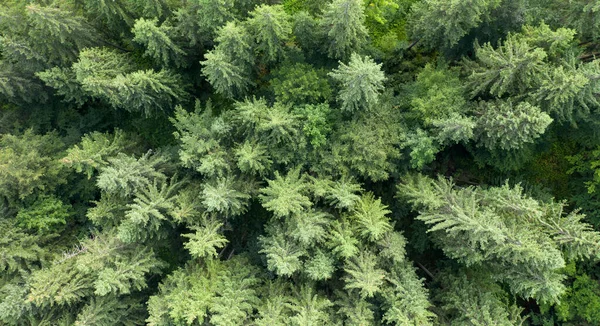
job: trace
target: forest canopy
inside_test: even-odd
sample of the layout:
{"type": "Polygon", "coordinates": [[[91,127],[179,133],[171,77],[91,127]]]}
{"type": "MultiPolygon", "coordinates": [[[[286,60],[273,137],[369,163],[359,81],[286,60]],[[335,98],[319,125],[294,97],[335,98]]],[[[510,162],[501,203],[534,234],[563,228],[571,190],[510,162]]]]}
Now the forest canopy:
{"type": "Polygon", "coordinates": [[[232,325],[533,325],[600,325],[600,11],[599,0],[58,0],[0,0],[0,325],[232,325]]]}

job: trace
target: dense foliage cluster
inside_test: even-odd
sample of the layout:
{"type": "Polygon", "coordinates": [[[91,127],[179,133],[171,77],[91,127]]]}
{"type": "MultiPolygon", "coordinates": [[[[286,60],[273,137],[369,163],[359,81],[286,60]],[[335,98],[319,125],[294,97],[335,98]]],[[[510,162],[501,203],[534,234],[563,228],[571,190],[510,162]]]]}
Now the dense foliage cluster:
{"type": "Polygon", "coordinates": [[[600,325],[600,98],[600,0],[281,0],[1,0],[0,6],[0,325],[361,325],[600,325]]]}

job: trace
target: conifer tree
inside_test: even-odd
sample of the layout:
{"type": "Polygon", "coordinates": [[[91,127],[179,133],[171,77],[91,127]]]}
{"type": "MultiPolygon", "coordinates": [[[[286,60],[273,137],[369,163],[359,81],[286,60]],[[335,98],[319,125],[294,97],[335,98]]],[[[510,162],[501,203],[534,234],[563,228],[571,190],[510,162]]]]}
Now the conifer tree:
{"type": "Polygon", "coordinates": [[[70,12],[62,10],[58,8],[44,7],[35,4],[31,4],[26,7],[26,17],[29,28],[27,28],[27,42],[32,45],[35,50],[46,58],[49,62],[64,63],[72,62],[77,57],[78,51],[98,43],[96,33],[83,18],[70,12]]]}
{"type": "Polygon", "coordinates": [[[479,110],[480,115],[476,121],[475,134],[479,146],[483,146],[491,150],[510,150],[519,149],[527,143],[532,143],[543,134],[552,121],[551,117],[543,112],[537,107],[526,102],[522,102],[515,105],[510,102],[500,101],[493,103],[482,103],[479,110]]]}
{"type": "Polygon", "coordinates": [[[248,29],[253,37],[256,46],[255,50],[261,54],[261,61],[267,63],[276,61],[282,57],[285,49],[283,45],[291,37],[291,23],[288,14],[284,11],[282,6],[277,5],[273,6],[265,5],[260,5],[250,12],[250,17],[247,21],[248,29]]]}
{"type": "Polygon", "coordinates": [[[362,57],[355,53],[353,53],[347,65],[341,62],[339,68],[331,72],[329,75],[336,80],[341,83],[341,90],[338,96],[342,110],[353,112],[360,110],[368,110],[378,103],[379,94],[383,89],[383,83],[385,80],[385,76],[381,69],[381,64],[376,64],[370,57],[362,57]]]}
{"type": "Polygon", "coordinates": [[[411,15],[409,19],[410,33],[412,39],[421,41],[425,46],[434,48],[438,46],[447,47],[451,47],[457,44],[459,40],[469,33],[472,29],[477,27],[483,22],[490,19],[490,13],[502,4],[501,0],[468,1],[462,0],[446,1],[442,0],[427,0],[415,4],[411,9],[411,15]]]}
{"type": "Polygon", "coordinates": [[[164,24],[157,26],[157,20],[148,20],[141,18],[136,21],[133,27],[132,32],[135,36],[132,40],[146,47],[145,55],[150,57],[161,64],[165,67],[173,66],[181,66],[185,65],[185,59],[184,61],[185,52],[173,42],[170,36],[171,32],[171,28],[164,24]]]}
{"type": "Polygon", "coordinates": [[[284,178],[276,171],[274,180],[267,180],[269,186],[262,189],[260,197],[262,204],[267,210],[272,211],[275,217],[282,218],[294,214],[301,214],[306,209],[312,206],[310,199],[306,194],[308,187],[305,175],[300,175],[300,167],[289,171],[284,178]]]}
{"type": "Polygon", "coordinates": [[[483,264],[493,271],[495,279],[507,283],[512,292],[525,298],[533,298],[545,302],[556,302],[564,291],[563,276],[557,272],[565,266],[565,259],[572,257],[585,257],[596,253],[596,246],[585,248],[577,244],[586,239],[599,237],[598,233],[590,231],[586,225],[576,221],[580,219],[575,212],[564,216],[561,203],[542,203],[524,195],[521,186],[511,187],[507,185],[486,190],[474,187],[455,189],[452,182],[441,178],[436,181],[422,176],[413,176],[408,179],[406,184],[399,186],[400,193],[408,198],[411,203],[420,209],[419,219],[430,225],[430,232],[437,232],[436,241],[448,256],[468,266],[483,264]],[[560,237],[561,233],[569,234],[575,232],[572,236],[560,237]],[[569,248],[563,255],[562,248],[569,248]],[[565,223],[570,223],[567,231],[565,223]]]}
{"type": "Polygon", "coordinates": [[[254,61],[254,55],[251,49],[251,39],[250,35],[244,26],[234,22],[229,22],[217,31],[217,36],[215,40],[218,44],[213,50],[204,55],[206,60],[200,62],[203,66],[202,72],[214,88],[218,92],[229,97],[235,97],[244,94],[248,88],[252,83],[250,79],[251,68],[250,63],[254,61]]]}
{"type": "Polygon", "coordinates": [[[61,176],[62,168],[55,155],[60,154],[64,146],[56,134],[36,135],[32,130],[28,130],[19,136],[10,134],[0,135],[0,195],[11,204],[16,204],[16,200],[22,200],[38,191],[50,191],[63,181],[61,176]]]}
{"type": "Polygon", "coordinates": [[[538,85],[544,69],[544,61],[547,57],[546,53],[542,48],[534,47],[529,44],[524,40],[513,35],[509,37],[496,50],[491,44],[487,43],[482,46],[476,48],[476,55],[477,61],[473,63],[467,62],[471,72],[469,79],[469,84],[472,90],[471,95],[474,96],[487,92],[495,96],[500,97],[507,93],[514,95],[522,94],[538,85]]]}
{"type": "Polygon", "coordinates": [[[365,17],[363,5],[360,1],[354,0],[335,0],[328,5],[325,10],[321,22],[322,28],[326,31],[327,39],[327,52],[331,58],[345,60],[353,53],[360,51],[365,43],[368,35],[367,29],[364,25],[365,17]]]}

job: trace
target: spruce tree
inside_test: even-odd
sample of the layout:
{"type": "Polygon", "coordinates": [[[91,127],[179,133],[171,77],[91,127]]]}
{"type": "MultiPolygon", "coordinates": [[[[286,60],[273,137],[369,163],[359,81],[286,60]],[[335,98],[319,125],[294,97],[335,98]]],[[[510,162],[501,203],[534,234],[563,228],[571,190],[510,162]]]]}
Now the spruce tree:
{"type": "Polygon", "coordinates": [[[352,112],[360,110],[369,110],[378,103],[379,94],[383,89],[383,83],[386,79],[384,74],[381,70],[381,64],[376,64],[370,57],[362,57],[355,53],[353,53],[348,64],[340,63],[339,68],[329,73],[330,76],[341,83],[341,89],[338,95],[338,99],[341,103],[342,110],[352,112]]]}
{"type": "Polygon", "coordinates": [[[330,58],[346,60],[352,53],[359,52],[365,44],[368,34],[366,27],[364,25],[365,17],[363,5],[360,1],[354,0],[335,0],[328,5],[325,10],[321,22],[321,26],[326,32],[327,37],[326,44],[327,52],[330,58]]]}

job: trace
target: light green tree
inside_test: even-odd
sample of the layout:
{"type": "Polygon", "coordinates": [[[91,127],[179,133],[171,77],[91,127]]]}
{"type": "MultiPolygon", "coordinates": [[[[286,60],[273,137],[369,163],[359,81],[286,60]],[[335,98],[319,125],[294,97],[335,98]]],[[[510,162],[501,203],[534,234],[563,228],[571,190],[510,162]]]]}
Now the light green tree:
{"type": "Polygon", "coordinates": [[[164,67],[175,66],[183,67],[186,63],[184,59],[186,53],[181,48],[175,44],[170,36],[172,27],[162,24],[157,27],[157,20],[148,20],[141,18],[135,21],[132,31],[134,35],[133,41],[142,45],[145,47],[145,55],[153,59],[164,67]]]}
{"type": "Polygon", "coordinates": [[[338,68],[332,71],[329,75],[341,84],[341,89],[338,95],[338,99],[341,103],[342,110],[352,112],[362,110],[369,110],[378,103],[378,98],[380,93],[383,89],[383,83],[386,79],[384,74],[381,68],[381,64],[376,64],[370,57],[362,57],[355,53],[353,53],[348,64],[340,62],[338,68]]]}
{"type": "Polygon", "coordinates": [[[525,102],[521,102],[517,104],[500,100],[500,101],[489,103],[482,103],[479,107],[478,112],[479,116],[476,121],[476,125],[474,131],[478,146],[483,146],[490,150],[518,150],[528,143],[532,143],[541,136],[553,120],[549,115],[542,111],[537,107],[525,102]]]}
{"type": "Polygon", "coordinates": [[[282,6],[278,5],[271,6],[267,5],[259,5],[250,14],[250,18],[246,21],[248,29],[254,40],[256,52],[260,53],[262,62],[268,63],[277,61],[283,57],[285,51],[284,44],[288,41],[291,36],[291,24],[289,15],[284,11],[282,6]]]}
{"type": "Polygon", "coordinates": [[[321,26],[326,32],[327,37],[326,44],[327,52],[331,58],[346,60],[352,53],[360,51],[366,42],[368,32],[364,24],[365,18],[363,2],[355,0],[335,0],[329,4],[324,11],[321,26]]]}

